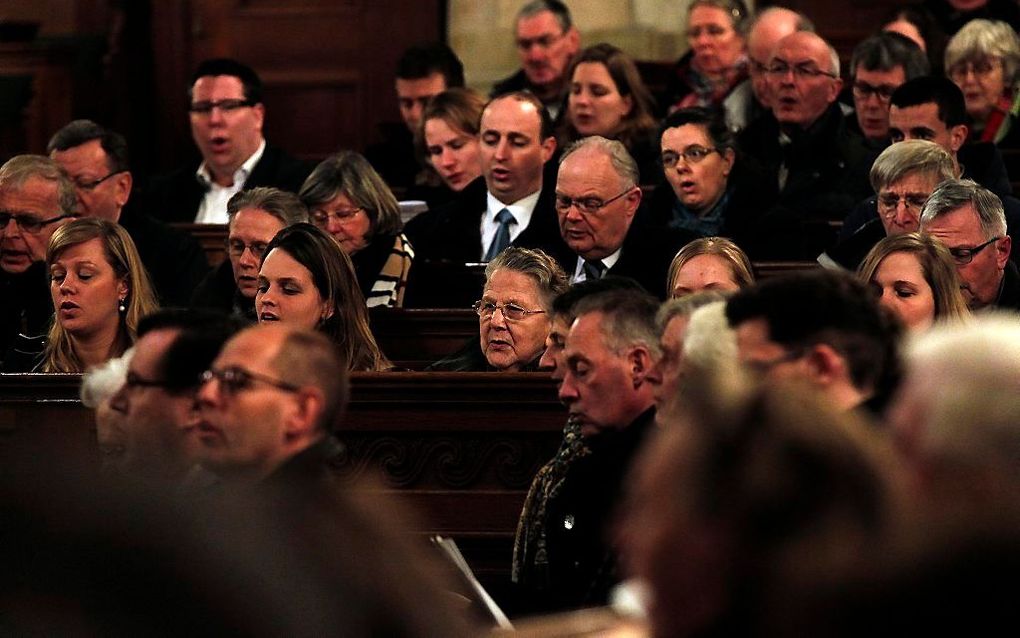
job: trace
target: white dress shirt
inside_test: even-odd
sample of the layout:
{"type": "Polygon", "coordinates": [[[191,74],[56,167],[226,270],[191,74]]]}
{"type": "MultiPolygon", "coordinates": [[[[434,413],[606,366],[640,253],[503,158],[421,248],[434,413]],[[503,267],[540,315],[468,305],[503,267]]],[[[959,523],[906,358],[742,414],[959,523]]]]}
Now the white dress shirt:
{"type": "Polygon", "coordinates": [[[227,203],[232,196],[241,191],[251,172],[262,156],[267,145],[264,138],[259,147],[241,166],[234,174],[232,186],[222,186],[215,182],[209,170],[204,161],[196,171],[196,178],[208,189],[200,204],[194,223],[213,224],[224,224],[228,223],[227,210],[227,203]]]}

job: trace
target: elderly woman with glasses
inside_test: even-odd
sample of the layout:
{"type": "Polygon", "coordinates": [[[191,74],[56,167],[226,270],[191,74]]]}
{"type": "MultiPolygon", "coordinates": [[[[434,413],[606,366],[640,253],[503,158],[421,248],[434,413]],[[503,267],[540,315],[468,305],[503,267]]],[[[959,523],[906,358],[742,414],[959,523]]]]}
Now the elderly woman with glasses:
{"type": "Polygon", "coordinates": [[[358,282],[368,306],[401,307],[414,252],[407,238],[403,233],[399,205],[391,190],[363,156],[351,151],[342,151],[320,163],[307,178],[298,195],[309,210],[312,222],[333,237],[353,262],[358,282]]]}
{"type": "Polygon", "coordinates": [[[945,66],[948,75],[964,94],[967,112],[971,119],[971,135],[974,140],[993,142],[1001,148],[1020,148],[1020,126],[1016,122],[1020,108],[1017,92],[1017,87],[1020,80],[1020,37],[1006,22],[976,19],[969,22],[949,41],[945,53],[945,66]]]}
{"type": "Polygon", "coordinates": [[[733,136],[719,115],[709,109],[692,108],[676,111],[666,118],[662,125],[660,138],[661,160],[666,182],[653,193],[649,205],[652,225],[689,231],[699,236],[728,236],[742,245],[751,239],[750,230],[758,211],[765,209],[773,192],[762,184],[761,171],[743,157],[738,157],[733,136]]]}
{"type": "Polygon", "coordinates": [[[933,142],[922,140],[908,140],[893,144],[884,150],[874,162],[869,175],[875,196],[860,204],[844,222],[839,242],[820,256],[817,260],[824,266],[855,270],[874,245],[886,237],[917,231],[919,227],[921,210],[930,194],[944,181],[956,178],[958,169],[955,160],[944,148],[933,142]]]}
{"type": "Polygon", "coordinates": [[[485,271],[486,280],[481,299],[474,304],[473,308],[479,316],[479,339],[473,339],[461,350],[429,366],[429,371],[530,371],[537,370],[552,323],[551,310],[552,300],[569,287],[569,279],[557,261],[542,251],[510,246],[488,264],[485,271]]]}

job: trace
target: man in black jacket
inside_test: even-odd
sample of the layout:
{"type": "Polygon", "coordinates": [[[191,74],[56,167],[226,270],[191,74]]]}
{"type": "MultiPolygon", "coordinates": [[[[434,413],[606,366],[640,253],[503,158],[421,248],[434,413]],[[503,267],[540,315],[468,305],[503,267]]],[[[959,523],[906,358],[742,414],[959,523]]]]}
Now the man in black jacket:
{"type": "Polygon", "coordinates": [[[134,241],[140,257],[164,306],[185,306],[195,287],[210,269],[204,252],[196,240],[188,234],[171,228],[130,203],[133,181],[130,170],[127,144],[124,137],[89,120],[75,120],[60,129],[50,140],[47,149],[52,159],[67,173],[77,193],[77,212],[83,216],[99,218],[118,223],[126,229],[134,241]]]}
{"type": "Polygon", "coordinates": [[[232,59],[211,59],[201,63],[193,75],[189,91],[191,132],[203,160],[198,167],[189,166],[162,177],[153,179],[148,192],[148,212],[168,222],[226,223],[226,202],[237,192],[257,186],[272,186],[297,193],[312,167],[287,155],[280,149],[268,144],[263,136],[265,108],[262,102],[262,83],[254,70],[232,59]]]}
{"type": "Polygon", "coordinates": [[[796,32],[780,41],[770,61],[767,74],[773,100],[771,116],[766,115],[744,130],[739,139],[740,147],[761,164],[778,189],[778,203],[759,218],[759,244],[768,248],[760,251],[760,258],[812,258],[832,243],[836,236],[828,223],[843,219],[856,202],[871,194],[867,176],[873,156],[861,139],[847,130],[837,99],[842,85],[838,56],[830,44],[814,33],[796,32]]]}

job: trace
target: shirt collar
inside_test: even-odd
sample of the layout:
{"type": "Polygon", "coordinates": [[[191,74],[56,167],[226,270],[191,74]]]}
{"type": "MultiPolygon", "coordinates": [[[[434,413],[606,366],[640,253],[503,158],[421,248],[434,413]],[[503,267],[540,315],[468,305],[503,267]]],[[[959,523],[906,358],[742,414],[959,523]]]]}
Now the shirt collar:
{"type": "MultiPolygon", "coordinates": [[[[253,154],[238,168],[233,177],[233,181],[235,185],[239,184],[243,185],[247,180],[251,173],[254,167],[260,160],[266,148],[266,140],[263,138],[259,146],[253,154]]],[[[215,183],[205,161],[203,161],[196,171],[196,177],[200,183],[207,187],[209,187],[215,183]]]]}
{"type": "Polygon", "coordinates": [[[495,223],[495,217],[498,212],[505,208],[510,211],[517,223],[519,228],[524,228],[528,226],[532,215],[539,199],[541,191],[537,191],[525,197],[510,204],[505,204],[499,201],[492,193],[487,191],[487,201],[486,222],[495,223]]]}

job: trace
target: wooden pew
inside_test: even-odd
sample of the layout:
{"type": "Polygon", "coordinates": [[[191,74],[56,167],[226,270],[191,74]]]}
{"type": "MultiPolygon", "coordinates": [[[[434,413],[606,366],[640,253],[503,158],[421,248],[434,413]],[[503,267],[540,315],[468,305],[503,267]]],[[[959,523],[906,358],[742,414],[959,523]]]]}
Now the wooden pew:
{"type": "Polygon", "coordinates": [[[479,339],[479,317],[470,309],[381,309],[371,310],[370,317],[371,328],[381,349],[397,367],[418,370],[460,349],[468,339],[479,339]]]}
{"type": "Polygon", "coordinates": [[[212,267],[218,266],[226,257],[227,226],[222,224],[171,223],[170,226],[189,233],[199,242],[205,253],[207,260],[212,267]]]}
{"type": "MultiPolygon", "coordinates": [[[[387,491],[425,515],[426,526],[417,532],[449,534],[458,541],[471,565],[489,582],[498,582],[508,575],[517,518],[531,480],[538,468],[556,452],[567,412],[557,401],[555,383],[546,374],[446,373],[354,373],[350,408],[339,436],[347,450],[337,473],[346,478],[379,475],[387,491]]],[[[80,375],[0,375],[0,452],[45,463],[60,453],[76,451],[98,461],[92,413],[77,400],[80,375]]]]}

